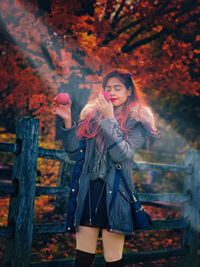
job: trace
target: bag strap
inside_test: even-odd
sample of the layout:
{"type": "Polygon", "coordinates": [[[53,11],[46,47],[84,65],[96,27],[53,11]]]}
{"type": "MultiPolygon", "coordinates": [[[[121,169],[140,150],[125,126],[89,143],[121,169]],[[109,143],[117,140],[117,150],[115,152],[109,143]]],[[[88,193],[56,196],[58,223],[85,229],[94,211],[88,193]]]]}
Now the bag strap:
{"type": "Polygon", "coordinates": [[[116,172],[119,173],[119,174],[121,177],[126,190],[127,190],[128,193],[130,198],[131,203],[133,203],[138,200],[134,197],[134,191],[135,190],[131,191],[125,177],[123,170],[121,168],[121,163],[120,165],[119,163],[115,165],[116,168],[116,172]]]}
{"type": "Polygon", "coordinates": [[[110,210],[112,206],[119,190],[120,179],[121,177],[123,184],[124,182],[125,189],[126,189],[128,193],[130,198],[130,202],[131,204],[137,201],[137,200],[134,195],[134,191],[131,191],[125,177],[123,170],[121,169],[121,165],[122,164],[119,163],[115,164],[116,169],[114,185],[113,186],[113,194],[112,199],[110,205],[110,210]]]}

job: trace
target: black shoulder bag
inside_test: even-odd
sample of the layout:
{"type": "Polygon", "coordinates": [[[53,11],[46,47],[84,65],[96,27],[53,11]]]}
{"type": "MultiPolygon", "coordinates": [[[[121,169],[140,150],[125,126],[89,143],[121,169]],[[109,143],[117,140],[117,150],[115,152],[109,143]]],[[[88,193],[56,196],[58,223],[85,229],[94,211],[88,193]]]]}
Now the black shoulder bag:
{"type": "Polygon", "coordinates": [[[114,166],[116,167],[116,171],[114,187],[115,190],[112,191],[120,190],[119,189],[119,179],[121,178],[122,181],[128,193],[130,198],[130,202],[132,210],[133,224],[133,230],[143,229],[144,228],[152,224],[153,224],[152,220],[149,214],[145,211],[143,206],[142,206],[138,197],[137,194],[136,190],[133,188],[130,189],[130,187],[127,182],[122,169],[121,168],[121,164],[118,163],[114,166]]]}

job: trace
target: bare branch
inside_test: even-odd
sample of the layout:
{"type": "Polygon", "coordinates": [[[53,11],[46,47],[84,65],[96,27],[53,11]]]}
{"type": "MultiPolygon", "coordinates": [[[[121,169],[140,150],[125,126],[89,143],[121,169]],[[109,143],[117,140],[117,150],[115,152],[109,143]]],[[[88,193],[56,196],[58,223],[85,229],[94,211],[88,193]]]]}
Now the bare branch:
{"type": "Polygon", "coordinates": [[[160,32],[158,32],[155,34],[143,39],[136,42],[129,46],[124,45],[121,50],[124,53],[128,53],[135,49],[152,41],[155,40],[161,36],[165,31],[163,28],[160,32]]]}
{"type": "Polygon", "coordinates": [[[128,24],[125,26],[119,29],[116,34],[110,33],[112,32],[107,33],[106,38],[101,44],[99,44],[100,47],[106,45],[112,41],[113,40],[117,38],[120,34],[125,32],[126,30],[131,28],[135,26],[144,20],[142,19],[138,19],[140,20],[137,20],[128,24]]]}
{"type": "Polygon", "coordinates": [[[104,18],[105,20],[109,20],[111,15],[111,11],[113,7],[113,0],[107,0],[106,8],[105,11],[104,18]]]}
{"type": "Polygon", "coordinates": [[[111,27],[114,29],[116,25],[119,20],[119,15],[123,8],[126,0],[122,0],[122,1],[117,11],[116,12],[114,18],[113,16],[113,20],[111,24],[111,27]]]}
{"type": "Polygon", "coordinates": [[[139,29],[132,34],[130,36],[127,41],[125,45],[127,47],[134,38],[138,36],[138,34],[139,34],[145,30],[145,28],[144,27],[140,27],[139,29]]]}

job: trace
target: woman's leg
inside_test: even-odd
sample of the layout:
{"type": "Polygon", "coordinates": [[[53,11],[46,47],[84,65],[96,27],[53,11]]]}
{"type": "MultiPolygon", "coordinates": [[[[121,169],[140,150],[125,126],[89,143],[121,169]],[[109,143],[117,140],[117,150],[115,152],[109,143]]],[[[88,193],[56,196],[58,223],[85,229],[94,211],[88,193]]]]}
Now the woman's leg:
{"type": "Polygon", "coordinates": [[[74,265],[74,267],[90,267],[92,264],[95,256],[96,246],[99,230],[99,228],[88,227],[84,226],[79,226],[79,230],[76,234],[76,255],[74,265]]]}
{"type": "Polygon", "coordinates": [[[90,253],[95,253],[96,250],[96,246],[99,232],[99,228],[83,226],[79,226],[79,229],[77,233],[76,234],[76,249],[90,253]]]}
{"type": "Polygon", "coordinates": [[[109,232],[105,229],[102,230],[102,235],[104,252],[104,256],[105,260],[107,263],[118,262],[119,264],[114,266],[123,266],[121,265],[122,263],[122,255],[124,243],[125,235],[118,233],[109,232]]]}

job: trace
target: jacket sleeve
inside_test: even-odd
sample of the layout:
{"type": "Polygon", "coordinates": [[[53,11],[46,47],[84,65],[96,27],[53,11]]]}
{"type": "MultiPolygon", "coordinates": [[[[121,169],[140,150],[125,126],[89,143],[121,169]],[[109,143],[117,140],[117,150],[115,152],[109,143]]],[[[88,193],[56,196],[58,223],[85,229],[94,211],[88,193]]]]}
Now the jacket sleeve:
{"type": "Polygon", "coordinates": [[[106,147],[111,158],[113,162],[119,163],[124,161],[127,160],[133,160],[133,157],[136,152],[140,149],[145,142],[146,140],[146,132],[143,126],[139,121],[134,123],[133,124],[133,128],[132,126],[131,131],[128,131],[128,139],[124,139],[122,135],[121,131],[118,127],[118,123],[116,119],[114,118],[106,118],[101,120],[100,124],[104,135],[106,139],[106,147]]]}
{"type": "Polygon", "coordinates": [[[77,127],[75,122],[73,120],[72,123],[72,127],[70,128],[65,128],[64,123],[63,121],[60,126],[61,130],[61,136],[62,142],[64,149],[68,154],[70,160],[74,160],[76,159],[76,155],[79,147],[79,142],[78,138],[76,134],[76,129],[77,127]]]}

